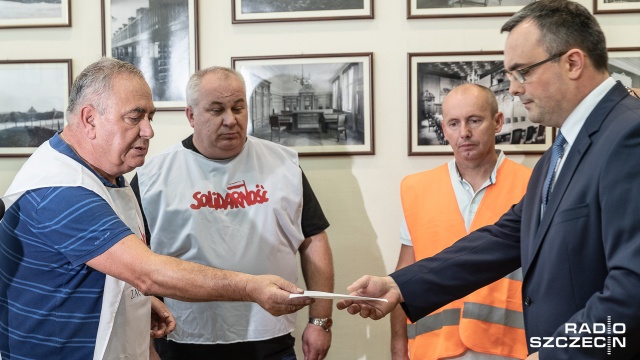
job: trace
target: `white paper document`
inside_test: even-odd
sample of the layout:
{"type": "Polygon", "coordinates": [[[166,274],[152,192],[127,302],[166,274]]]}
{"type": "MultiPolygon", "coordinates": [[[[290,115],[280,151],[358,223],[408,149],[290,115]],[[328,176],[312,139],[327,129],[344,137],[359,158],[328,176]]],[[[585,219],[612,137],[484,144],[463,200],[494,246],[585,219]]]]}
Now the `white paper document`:
{"type": "Polygon", "coordinates": [[[307,297],[321,299],[333,299],[340,300],[344,299],[361,300],[368,300],[388,302],[388,300],[383,298],[375,298],[356,296],[323,292],[319,291],[306,291],[302,294],[290,294],[289,298],[303,297],[307,297]]]}

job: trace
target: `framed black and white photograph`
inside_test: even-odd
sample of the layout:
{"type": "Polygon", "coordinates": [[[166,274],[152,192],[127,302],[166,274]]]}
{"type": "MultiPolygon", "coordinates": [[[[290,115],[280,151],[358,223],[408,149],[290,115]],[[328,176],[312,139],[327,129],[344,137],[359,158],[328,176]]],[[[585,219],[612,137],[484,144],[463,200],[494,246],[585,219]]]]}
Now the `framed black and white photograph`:
{"type": "Polygon", "coordinates": [[[71,60],[66,58],[61,60],[24,60],[0,61],[0,93],[0,156],[29,156],[39,146],[50,138],[58,131],[62,130],[65,124],[65,115],[71,83],[71,60]]]}
{"type": "Polygon", "coordinates": [[[349,54],[294,55],[284,56],[240,57],[232,57],[232,67],[242,74],[246,82],[249,111],[248,134],[293,148],[301,155],[359,155],[374,154],[373,135],[373,94],[372,53],[354,53],[349,54]]]}
{"type": "Polygon", "coordinates": [[[503,53],[496,51],[486,52],[417,53],[408,53],[409,103],[409,114],[408,119],[409,139],[408,154],[414,155],[454,154],[444,137],[442,129],[442,100],[456,86],[467,83],[476,83],[490,88],[496,96],[499,109],[504,115],[504,124],[501,130],[496,136],[496,147],[510,154],[527,153],[543,153],[552,143],[553,132],[551,128],[533,123],[528,119],[526,110],[517,96],[512,96],[509,92],[510,81],[506,76],[503,65],[503,53]]]}
{"type": "Polygon", "coordinates": [[[640,47],[635,47],[633,48],[609,48],[608,51],[609,58],[608,63],[608,69],[611,76],[616,80],[621,82],[625,86],[632,89],[640,97],[640,47]]]}
{"type": "Polygon", "coordinates": [[[332,20],[355,19],[373,19],[373,0],[324,0],[302,1],[280,0],[232,0],[232,23],[278,22],[292,21],[332,20]]]}
{"type": "Polygon", "coordinates": [[[427,18],[474,17],[505,16],[512,15],[526,5],[535,0],[407,0],[407,19],[427,18]]]}
{"type": "Polygon", "coordinates": [[[0,29],[5,28],[20,28],[43,27],[67,27],[71,26],[71,15],[70,0],[0,0],[0,29]]]}
{"type": "Polygon", "coordinates": [[[593,6],[595,14],[614,13],[627,13],[640,12],[640,0],[594,0],[593,6]]]}
{"type": "Polygon", "coordinates": [[[198,70],[197,33],[197,0],[101,0],[103,16],[103,55],[119,59],[133,64],[141,70],[152,91],[154,103],[158,110],[182,110],[186,105],[185,87],[191,74],[198,70]]]}

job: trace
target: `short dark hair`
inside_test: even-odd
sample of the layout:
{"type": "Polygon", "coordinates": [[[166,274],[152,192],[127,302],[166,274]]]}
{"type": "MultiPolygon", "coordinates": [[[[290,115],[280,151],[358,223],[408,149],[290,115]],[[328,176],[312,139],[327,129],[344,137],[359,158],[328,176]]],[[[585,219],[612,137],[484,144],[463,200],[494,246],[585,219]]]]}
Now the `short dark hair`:
{"type": "Polygon", "coordinates": [[[564,0],[539,0],[527,5],[511,17],[501,28],[501,32],[509,32],[525,20],[530,20],[534,22],[540,31],[542,45],[549,56],[555,55],[574,48],[582,50],[591,60],[596,70],[607,70],[608,58],[605,36],[595,17],[582,5],[572,1],[564,0]]]}

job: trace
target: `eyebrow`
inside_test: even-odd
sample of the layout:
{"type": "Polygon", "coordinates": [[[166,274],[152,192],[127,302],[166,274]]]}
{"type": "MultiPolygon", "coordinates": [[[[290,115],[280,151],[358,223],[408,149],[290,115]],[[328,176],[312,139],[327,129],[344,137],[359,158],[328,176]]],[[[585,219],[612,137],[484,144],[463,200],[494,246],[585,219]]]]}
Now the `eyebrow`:
{"type": "MultiPolygon", "coordinates": [[[[213,101],[209,103],[208,106],[217,106],[215,105],[224,106],[225,104],[225,103],[220,101],[213,101]]],[[[238,105],[236,104],[241,103],[245,104],[246,102],[246,100],[242,98],[237,98],[233,103],[233,105],[238,105]]]]}
{"type": "MultiPolygon", "coordinates": [[[[124,113],[126,115],[128,115],[132,113],[141,114],[145,114],[147,113],[146,109],[145,109],[141,107],[136,107],[124,113]]],[[[154,115],[157,109],[155,108],[154,108],[149,112],[149,115],[154,115]]]]}
{"type": "Polygon", "coordinates": [[[443,121],[457,120],[460,121],[467,121],[476,119],[480,119],[483,120],[487,118],[481,114],[477,113],[473,113],[473,114],[466,116],[459,117],[459,116],[448,118],[450,119],[443,119],[443,121]]]}
{"type": "Polygon", "coordinates": [[[526,67],[523,64],[519,63],[512,64],[509,68],[506,67],[503,61],[503,66],[506,71],[512,71],[526,67]]]}

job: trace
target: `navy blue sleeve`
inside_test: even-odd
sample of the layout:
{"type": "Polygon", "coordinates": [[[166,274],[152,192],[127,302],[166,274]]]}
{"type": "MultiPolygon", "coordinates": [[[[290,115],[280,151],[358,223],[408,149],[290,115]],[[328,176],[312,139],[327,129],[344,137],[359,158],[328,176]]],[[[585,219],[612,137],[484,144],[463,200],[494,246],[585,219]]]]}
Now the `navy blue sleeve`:
{"type": "Polygon", "coordinates": [[[24,201],[32,203],[34,207],[33,220],[29,222],[31,230],[38,239],[44,242],[44,246],[54,248],[71,262],[75,266],[85,263],[104,252],[120,240],[133,233],[104,199],[95,193],[83,187],[56,187],[37,190],[26,193],[24,201]]]}

